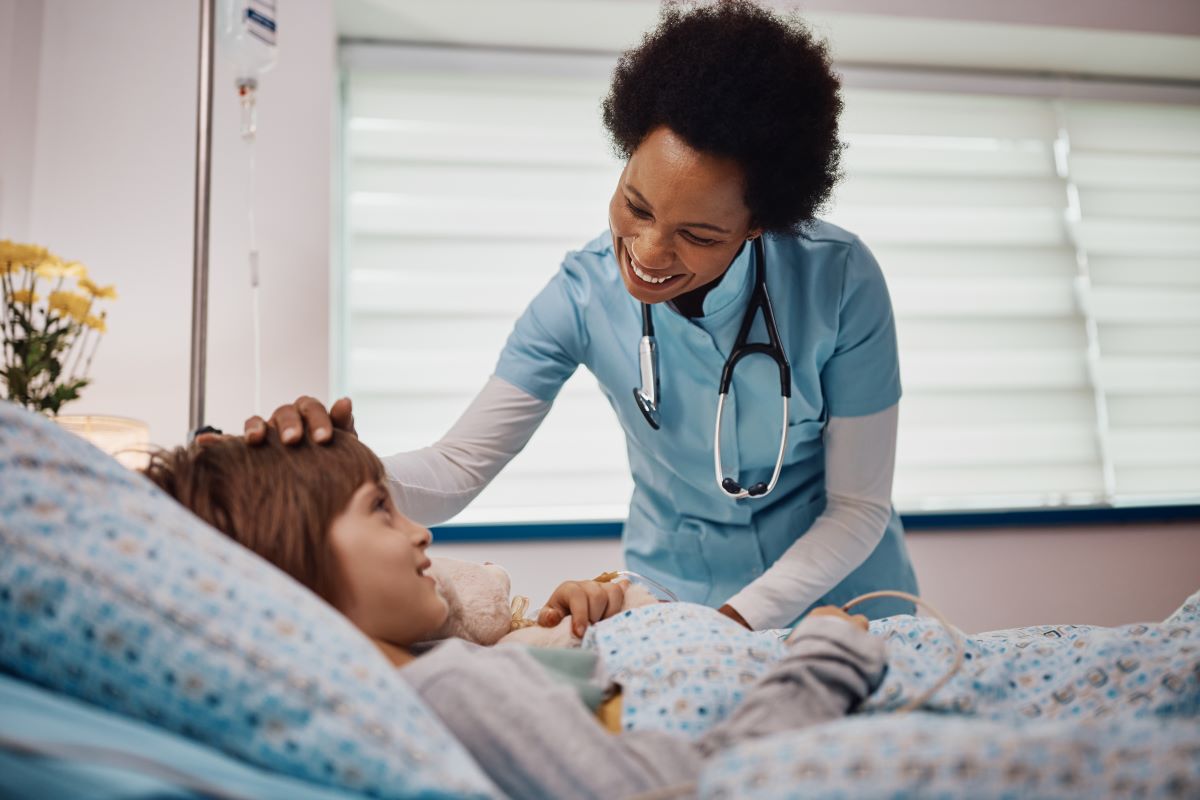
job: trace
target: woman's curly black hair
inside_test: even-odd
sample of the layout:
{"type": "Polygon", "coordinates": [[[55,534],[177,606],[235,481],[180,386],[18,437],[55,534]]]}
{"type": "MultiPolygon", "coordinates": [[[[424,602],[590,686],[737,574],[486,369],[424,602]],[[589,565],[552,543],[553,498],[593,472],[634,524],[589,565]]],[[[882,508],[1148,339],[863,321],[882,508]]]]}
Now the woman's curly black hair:
{"type": "Polygon", "coordinates": [[[745,173],[745,203],[752,213],[752,224],[773,232],[795,232],[818,213],[840,177],[841,144],[838,139],[838,118],[842,108],[839,79],[834,75],[827,49],[799,20],[785,18],[746,0],[725,0],[712,5],[693,7],[674,3],[664,8],[659,25],[645,36],[641,44],[620,56],[609,93],[602,104],[603,118],[618,156],[628,158],[652,130],[664,125],[697,150],[736,161],[745,173]]]}

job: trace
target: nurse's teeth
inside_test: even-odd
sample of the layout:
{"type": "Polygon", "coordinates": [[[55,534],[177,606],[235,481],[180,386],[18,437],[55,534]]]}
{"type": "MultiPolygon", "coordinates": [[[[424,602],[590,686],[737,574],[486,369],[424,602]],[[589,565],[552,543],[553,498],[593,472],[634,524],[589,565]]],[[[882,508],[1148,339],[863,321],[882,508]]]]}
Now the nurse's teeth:
{"type": "Polygon", "coordinates": [[[635,274],[641,279],[646,282],[654,284],[660,284],[675,276],[670,276],[662,278],[655,278],[641,271],[631,259],[630,262],[631,267],[635,274]]]}

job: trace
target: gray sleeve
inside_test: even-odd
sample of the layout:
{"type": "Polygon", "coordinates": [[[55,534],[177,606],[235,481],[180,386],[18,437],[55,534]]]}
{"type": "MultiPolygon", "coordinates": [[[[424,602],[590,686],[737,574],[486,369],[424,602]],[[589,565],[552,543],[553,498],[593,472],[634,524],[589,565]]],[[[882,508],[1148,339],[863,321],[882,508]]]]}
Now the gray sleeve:
{"type": "Polygon", "coordinates": [[[705,756],[746,741],[786,731],[797,730],[844,716],[854,710],[881,682],[886,668],[886,647],[883,639],[863,631],[848,621],[830,617],[807,617],[796,629],[796,638],[789,647],[788,653],[746,696],[742,703],[724,720],[712,728],[700,741],[700,749],[705,756]]]}
{"type": "Polygon", "coordinates": [[[615,735],[603,729],[568,686],[551,680],[538,663],[518,647],[471,648],[459,641],[448,641],[400,670],[400,675],[411,684],[504,793],[513,798],[592,798],[610,800],[696,780],[702,759],[693,745],[662,734],[615,735]]]}

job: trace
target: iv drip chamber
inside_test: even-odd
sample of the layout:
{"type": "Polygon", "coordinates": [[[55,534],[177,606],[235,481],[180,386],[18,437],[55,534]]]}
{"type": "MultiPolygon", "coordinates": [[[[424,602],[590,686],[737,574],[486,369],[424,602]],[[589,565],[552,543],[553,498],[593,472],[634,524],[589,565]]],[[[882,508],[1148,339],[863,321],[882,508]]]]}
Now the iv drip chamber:
{"type": "Polygon", "coordinates": [[[242,107],[241,131],[244,138],[254,137],[256,129],[255,103],[259,77],[274,67],[278,57],[277,0],[219,0],[220,53],[233,65],[236,86],[242,107]]]}

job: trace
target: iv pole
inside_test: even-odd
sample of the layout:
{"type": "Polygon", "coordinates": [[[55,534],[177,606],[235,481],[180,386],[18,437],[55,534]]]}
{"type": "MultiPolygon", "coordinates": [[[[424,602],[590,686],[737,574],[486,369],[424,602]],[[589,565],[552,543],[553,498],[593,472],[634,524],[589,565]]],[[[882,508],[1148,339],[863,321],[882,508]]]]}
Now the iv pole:
{"type": "Polygon", "coordinates": [[[189,439],[197,434],[204,424],[205,408],[209,247],[212,128],[214,17],[214,0],[200,0],[199,68],[198,73],[193,254],[192,315],[189,413],[189,439]]]}

